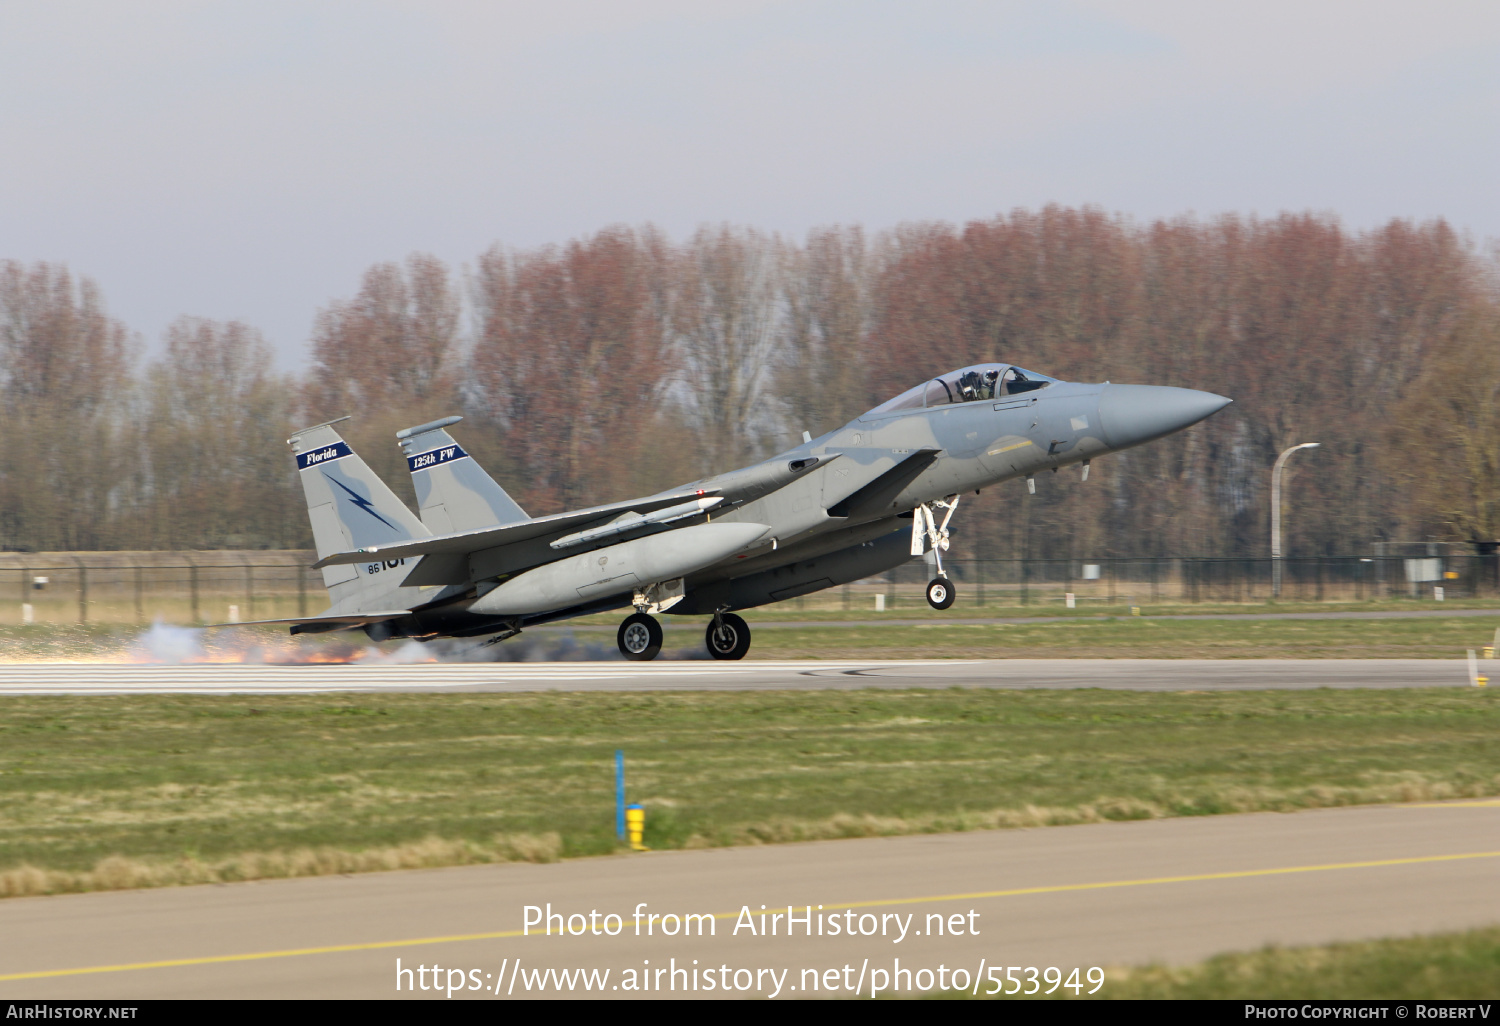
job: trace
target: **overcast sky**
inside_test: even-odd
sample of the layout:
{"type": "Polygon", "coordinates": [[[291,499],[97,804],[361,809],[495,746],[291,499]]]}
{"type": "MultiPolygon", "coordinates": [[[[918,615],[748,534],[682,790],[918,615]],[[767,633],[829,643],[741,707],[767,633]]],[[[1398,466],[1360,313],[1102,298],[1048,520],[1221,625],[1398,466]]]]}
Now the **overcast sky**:
{"type": "Polygon", "coordinates": [[[1372,0],[1064,2],[824,0],[529,0],[525,2],[0,0],[0,259],[63,261],[102,284],[111,310],[152,343],[178,313],[246,321],[264,330],[290,364],[301,358],[316,308],[353,292],[367,265],[426,250],[460,266],[494,243],[522,247],[561,241],[618,222],[654,222],[680,238],[702,222],[732,221],[799,236],[817,224],[860,222],[876,230],[910,220],[962,221],[1044,203],[1093,204],[1143,220],[1180,213],[1330,211],[1358,229],[1396,217],[1445,217],[1480,243],[1500,233],[1500,3],[1372,0]]]}

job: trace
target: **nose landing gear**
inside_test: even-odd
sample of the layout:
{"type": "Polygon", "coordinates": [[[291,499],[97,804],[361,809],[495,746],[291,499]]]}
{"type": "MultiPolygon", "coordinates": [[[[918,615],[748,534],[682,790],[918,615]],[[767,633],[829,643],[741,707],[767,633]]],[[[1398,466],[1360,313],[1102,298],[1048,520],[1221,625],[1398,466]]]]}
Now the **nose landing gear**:
{"type": "Polygon", "coordinates": [[[663,632],[656,618],[643,613],[635,613],[625,619],[620,626],[617,636],[617,643],[620,651],[627,660],[640,661],[648,661],[654,659],[660,652],[663,641],[663,632]]]}
{"type": "Polygon", "coordinates": [[[944,576],[940,576],[930,581],[926,589],[927,601],[932,608],[942,610],[952,607],[956,596],[951,581],[944,576]]]}
{"type": "Polygon", "coordinates": [[[938,576],[929,582],[926,591],[927,600],[932,608],[942,610],[951,607],[955,600],[956,592],[942,565],[942,553],[950,548],[949,523],[957,507],[960,496],[953,495],[944,500],[917,506],[914,511],[911,554],[919,556],[930,550],[935,558],[938,576]],[[939,526],[932,510],[933,506],[944,508],[946,512],[939,526]]]}

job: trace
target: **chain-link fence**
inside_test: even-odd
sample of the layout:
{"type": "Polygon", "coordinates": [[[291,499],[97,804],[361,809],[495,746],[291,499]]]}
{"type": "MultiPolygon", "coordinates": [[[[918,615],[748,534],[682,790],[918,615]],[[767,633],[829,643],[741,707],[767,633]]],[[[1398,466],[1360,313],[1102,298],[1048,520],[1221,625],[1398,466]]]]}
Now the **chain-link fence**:
{"type": "MultiPolygon", "coordinates": [[[[155,620],[185,624],[283,618],[316,614],[328,606],[320,572],[307,569],[316,557],[311,551],[253,552],[0,554],[0,623],[149,623],[155,620]]],[[[1182,557],[1063,560],[1041,559],[947,559],[944,564],[957,589],[956,608],[1103,606],[1198,603],[1260,603],[1272,598],[1272,560],[1182,557]]],[[[1450,554],[1436,557],[1366,557],[1290,558],[1282,560],[1282,601],[1351,602],[1400,598],[1430,600],[1500,597],[1500,557],[1450,554]]],[[[935,572],[931,564],[916,559],[890,573],[781,603],[787,610],[925,608],[925,585],[935,572]]]]}
{"type": "MultiPolygon", "coordinates": [[[[1054,606],[1073,607],[1197,603],[1263,603],[1273,598],[1273,566],[1270,558],[1159,557],[1155,558],[1035,559],[944,559],[945,568],[955,584],[956,607],[1054,606]]],[[[1403,598],[1436,601],[1500,596],[1500,559],[1492,555],[1451,554],[1437,557],[1331,557],[1282,559],[1281,601],[1295,602],[1354,602],[1403,598]]],[[[890,573],[790,602],[794,609],[892,609],[925,606],[924,586],[936,574],[933,565],[915,560],[890,573]]]]}
{"type": "Polygon", "coordinates": [[[0,623],[149,623],[157,619],[182,624],[282,618],[315,614],[328,606],[321,573],[307,568],[317,557],[310,551],[251,551],[247,552],[0,554],[0,594],[12,600],[0,602],[0,623]]]}

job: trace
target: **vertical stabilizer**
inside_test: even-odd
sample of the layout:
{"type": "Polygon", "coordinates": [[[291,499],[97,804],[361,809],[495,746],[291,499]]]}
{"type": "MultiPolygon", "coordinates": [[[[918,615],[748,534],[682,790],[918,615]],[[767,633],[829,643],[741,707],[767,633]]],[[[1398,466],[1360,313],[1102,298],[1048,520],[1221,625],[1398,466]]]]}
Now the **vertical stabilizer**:
{"type": "Polygon", "coordinates": [[[463,449],[444,429],[463,418],[452,416],[397,432],[412,475],[422,522],[433,534],[438,535],[488,528],[530,519],[517,503],[463,449]]]}
{"type": "MultiPolygon", "coordinates": [[[[332,553],[426,537],[432,534],[352,449],[333,427],[345,418],[301,430],[288,439],[295,453],[308,507],[317,555],[320,559],[332,553]]],[[[328,567],[322,571],[335,610],[408,608],[418,599],[419,589],[399,589],[399,584],[411,567],[400,568],[405,561],[393,561],[392,567],[382,562],[328,567]]]]}

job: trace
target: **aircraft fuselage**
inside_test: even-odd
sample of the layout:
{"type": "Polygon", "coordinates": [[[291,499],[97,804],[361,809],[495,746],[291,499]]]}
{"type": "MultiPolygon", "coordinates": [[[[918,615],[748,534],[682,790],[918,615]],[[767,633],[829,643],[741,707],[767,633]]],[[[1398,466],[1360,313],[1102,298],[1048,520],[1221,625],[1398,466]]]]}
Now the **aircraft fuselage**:
{"type": "Polygon", "coordinates": [[[475,635],[642,603],[642,589],[672,579],[671,611],[709,615],[773,602],[881,573],[912,559],[913,510],[1018,478],[1081,463],[1170,434],[1205,418],[1230,401],[1210,393],[1171,387],[1064,382],[1045,379],[1031,390],[1008,394],[992,381],[990,397],[952,398],[957,385],[935,380],[906,393],[838,429],[758,464],[671,490],[723,497],[722,505],[676,523],[646,524],[571,547],[560,558],[556,541],[540,540],[466,554],[469,585],[427,590],[411,615],[371,627],[372,636],[475,635]]]}

